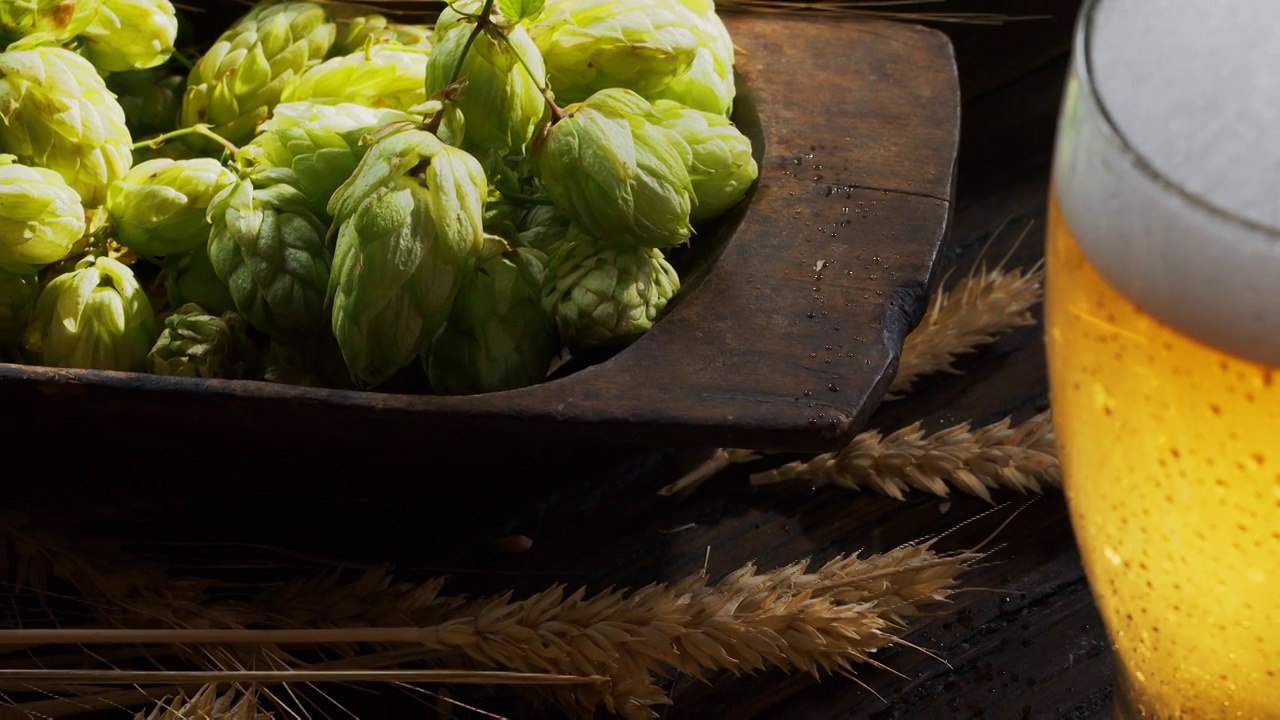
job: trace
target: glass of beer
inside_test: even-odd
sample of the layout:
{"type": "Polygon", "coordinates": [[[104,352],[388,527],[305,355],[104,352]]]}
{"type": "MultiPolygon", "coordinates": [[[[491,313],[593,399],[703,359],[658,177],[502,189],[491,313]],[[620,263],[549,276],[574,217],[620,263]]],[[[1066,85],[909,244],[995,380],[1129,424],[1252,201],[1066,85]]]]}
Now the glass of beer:
{"type": "Polygon", "coordinates": [[[1280,1],[1088,0],[1080,12],[1054,156],[1047,242],[1046,339],[1055,422],[1073,530],[1117,660],[1116,718],[1280,718],[1280,1]]]}

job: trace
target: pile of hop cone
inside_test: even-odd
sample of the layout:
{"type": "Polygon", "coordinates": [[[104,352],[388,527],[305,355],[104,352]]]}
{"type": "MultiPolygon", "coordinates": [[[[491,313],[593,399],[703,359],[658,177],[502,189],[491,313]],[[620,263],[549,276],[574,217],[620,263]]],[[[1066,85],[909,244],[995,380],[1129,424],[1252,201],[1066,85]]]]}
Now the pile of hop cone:
{"type": "Polygon", "coordinates": [[[729,120],[735,99],[733,43],[711,0],[457,0],[428,25],[403,25],[357,5],[261,1],[223,31],[213,44],[187,53],[192,23],[167,0],[0,0],[0,360],[49,366],[358,388],[386,387],[410,375],[415,391],[449,394],[492,392],[539,384],[565,352],[624,346],[649,330],[681,285],[667,255],[744,198],[758,174],[751,143],[729,120]]]}

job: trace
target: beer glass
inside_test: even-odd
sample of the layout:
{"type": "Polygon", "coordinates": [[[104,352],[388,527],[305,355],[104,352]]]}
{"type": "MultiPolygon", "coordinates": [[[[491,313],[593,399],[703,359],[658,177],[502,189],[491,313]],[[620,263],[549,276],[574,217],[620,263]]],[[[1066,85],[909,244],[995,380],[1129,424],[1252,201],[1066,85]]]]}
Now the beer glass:
{"type": "Polygon", "coordinates": [[[1072,524],[1090,585],[1116,655],[1116,718],[1280,718],[1280,1],[1089,0],[1080,11],[1054,155],[1047,240],[1046,335],[1052,402],[1072,524]]]}

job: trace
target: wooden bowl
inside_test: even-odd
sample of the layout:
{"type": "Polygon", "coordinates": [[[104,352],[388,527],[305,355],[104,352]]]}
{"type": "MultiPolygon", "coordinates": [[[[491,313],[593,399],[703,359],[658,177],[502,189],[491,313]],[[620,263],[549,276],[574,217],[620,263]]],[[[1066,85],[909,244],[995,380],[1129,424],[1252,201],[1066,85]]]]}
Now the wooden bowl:
{"type": "Polygon", "coordinates": [[[598,447],[730,446],[795,451],[829,451],[851,438],[879,402],[893,374],[903,341],[922,313],[935,280],[935,259],[949,228],[959,127],[958,83],[950,43],[942,33],[914,25],[808,16],[724,15],[739,50],[739,98],[733,118],[755,143],[761,178],[750,196],[724,219],[714,234],[695,237],[682,292],[653,330],[622,352],[600,363],[534,387],[479,396],[445,397],[303,388],[259,382],[207,380],[0,364],[5,444],[50,459],[91,458],[100,446],[188,458],[181,448],[190,446],[206,463],[230,455],[271,459],[286,466],[307,456],[334,470],[345,460],[354,472],[421,463],[421,458],[562,454],[598,447]]]}

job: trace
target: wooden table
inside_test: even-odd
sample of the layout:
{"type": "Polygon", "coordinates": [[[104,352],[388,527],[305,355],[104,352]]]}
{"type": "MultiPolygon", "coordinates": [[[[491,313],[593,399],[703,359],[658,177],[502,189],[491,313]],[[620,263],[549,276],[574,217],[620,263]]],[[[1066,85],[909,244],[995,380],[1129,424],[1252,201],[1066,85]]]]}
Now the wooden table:
{"type": "MultiPolygon", "coordinates": [[[[854,681],[768,674],[745,679],[721,678],[712,687],[688,680],[677,682],[666,718],[1094,718],[1110,706],[1112,659],[1075,550],[1063,498],[1057,490],[1033,499],[1001,493],[997,509],[975,498],[893,500],[831,488],[749,488],[745,476],[763,465],[734,468],[684,498],[659,498],[655,493],[696,459],[696,454],[677,450],[628,458],[592,472],[567,470],[556,477],[508,477],[412,504],[372,494],[356,502],[335,485],[314,497],[295,494],[284,505],[262,498],[217,498],[224,490],[211,487],[204,496],[211,519],[226,501],[254,532],[235,536],[363,559],[395,561],[409,572],[452,574],[454,590],[470,593],[537,590],[558,581],[591,587],[635,586],[684,576],[704,566],[716,577],[752,560],[764,568],[856,550],[878,552],[968,523],[940,542],[943,549],[971,548],[1007,521],[987,562],[962,577],[967,589],[933,617],[919,619],[906,639],[934,655],[903,647],[875,656],[894,672],[864,667],[854,681]],[[494,539],[517,532],[534,540],[528,553],[505,554],[493,548],[494,539]]],[[[1000,27],[943,26],[955,43],[965,101],[954,230],[944,260],[958,278],[978,261],[999,262],[1029,223],[1032,228],[1009,262],[1029,266],[1041,257],[1050,154],[1077,1],[955,0],[945,9],[1055,15],[1053,19],[1019,22],[1000,27]]],[[[1011,334],[961,363],[964,375],[927,378],[909,400],[884,404],[871,423],[887,431],[923,418],[930,429],[970,420],[985,424],[1012,414],[1019,420],[1047,407],[1047,393],[1040,325],[1011,334]]],[[[488,710],[512,717],[544,716],[505,694],[460,695],[488,710]]]]}

